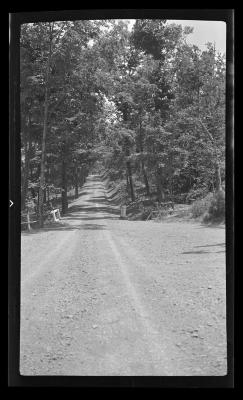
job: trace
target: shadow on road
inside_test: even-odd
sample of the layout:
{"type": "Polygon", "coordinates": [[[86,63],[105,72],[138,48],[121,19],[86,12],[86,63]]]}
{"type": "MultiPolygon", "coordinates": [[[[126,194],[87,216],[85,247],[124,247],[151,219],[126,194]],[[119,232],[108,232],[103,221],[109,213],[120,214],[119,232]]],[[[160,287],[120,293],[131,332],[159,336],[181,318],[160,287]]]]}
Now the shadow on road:
{"type": "Polygon", "coordinates": [[[201,223],[197,228],[197,229],[204,228],[208,228],[221,229],[225,229],[225,224],[222,224],[222,222],[214,222],[212,223],[201,223]]]}
{"type": "Polygon", "coordinates": [[[212,244],[206,245],[200,246],[202,245],[198,246],[194,246],[198,248],[199,246],[199,248],[204,247],[208,247],[221,246],[225,246],[225,243],[220,243],[216,244],[212,244]]]}
{"type": "MultiPolygon", "coordinates": [[[[200,250],[194,250],[180,253],[183,254],[198,254],[215,253],[225,253],[225,248],[224,250],[215,251],[213,251],[215,249],[209,249],[212,250],[212,251],[202,249],[200,250]]],[[[216,247],[216,250],[217,250],[217,247],[225,247],[225,243],[218,243],[214,244],[210,244],[197,246],[193,246],[196,248],[201,248],[216,247]]]]}
{"type": "Polygon", "coordinates": [[[183,252],[180,254],[204,254],[209,253],[209,251],[201,250],[197,251],[189,251],[183,252]]]}
{"type": "Polygon", "coordinates": [[[96,219],[116,219],[120,216],[120,211],[118,207],[114,206],[111,201],[108,200],[105,195],[95,196],[88,200],[83,204],[70,206],[69,210],[64,219],[75,219],[76,218],[81,220],[85,219],[85,220],[89,219],[93,220],[96,219]],[[77,215],[73,217],[73,213],[82,213],[78,217],[77,215]],[[90,206],[86,203],[91,203],[90,206]],[[99,215],[100,213],[105,215],[99,215]]]}
{"type": "Polygon", "coordinates": [[[41,229],[33,229],[30,231],[24,231],[23,230],[22,235],[26,236],[43,232],[52,231],[64,231],[83,230],[104,230],[108,227],[102,224],[86,224],[72,225],[61,223],[51,226],[45,227],[41,229]]]}
{"type": "MultiPolygon", "coordinates": [[[[225,250],[213,251],[203,250],[199,250],[193,251],[194,250],[190,251],[183,252],[180,254],[201,254],[216,253],[225,253],[225,250]]],[[[208,248],[210,246],[218,246],[216,245],[208,245],[208,248]]],[[[195,246],[198,247],[207,247],[207,246],[195,246]]],[[[221,245],[223,245],[222,243],[221,245]]]]}
{"type": "MultiPolygon", "coordinates": [[[[106,226],[102,224],[97,224],[92,222],[88,223],[90,221],[96,221],[110,219],[118,219],[120,215],[119,208],[114,206],[112,202],[107,199],[105,195],[102,194],[99,196],[92,197],[88,200],[87,200],[80,204],[73,204],[68,208],[68,212],[62,217],[61,222],[51,223],[43,228],[32,229],[31,231],[23,231],[22,234],[25,235],[29,235],[47,231],[61,231],[84,230],[102,230],[106,229],[106,226]]],[[[100,177],[93,176],[91,185],[87,184],[84,188],[85,191],[80,193],[79,198],[90,193],[89,189],[93,190],[96,189],[104,189],[100,182],[100,177]],[[97,179],[98,183],[94,183],[97,179]]]]}

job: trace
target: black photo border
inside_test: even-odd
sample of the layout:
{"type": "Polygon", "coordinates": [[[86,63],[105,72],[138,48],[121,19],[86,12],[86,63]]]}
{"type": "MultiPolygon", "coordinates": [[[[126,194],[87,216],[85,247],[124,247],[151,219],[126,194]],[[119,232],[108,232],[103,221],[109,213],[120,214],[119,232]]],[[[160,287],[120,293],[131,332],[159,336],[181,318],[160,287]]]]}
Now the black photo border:
{"type": "Polygon", "coordinates": [[[9,13],[10,28],[9,67],[9,93],[10,97],[9,106],[9,199],[14,203],[9,209],[8,224],[9,228],[8,245],[8,309],[9,313],[8,328],[9,345],[8,350],[8,387],[87,387],[98,388],[102,387],[149,388],[231,388],[234,384],[234,249],[234,120],[234,9],[93,9],[63,10],[53,9],[48,11],[22,11],[16,10],[9,13]],[[21,376],[19,372],[20,332],[20,282],[21,278],[20,259],[20,246],[21,242],[20,221],[21,211],[20,207],[21,185],[20,150],[21,146],[20,139],[20,53],[19,44],[21,24],[31,22],[60,20],[99,19],[138,19],[142,18],[200,20],[224,21],[227,25],[226,70],[226,205],[226,261],[227,325],[227,353],[228,371],[226,376],[72,376],[21,376]]]}

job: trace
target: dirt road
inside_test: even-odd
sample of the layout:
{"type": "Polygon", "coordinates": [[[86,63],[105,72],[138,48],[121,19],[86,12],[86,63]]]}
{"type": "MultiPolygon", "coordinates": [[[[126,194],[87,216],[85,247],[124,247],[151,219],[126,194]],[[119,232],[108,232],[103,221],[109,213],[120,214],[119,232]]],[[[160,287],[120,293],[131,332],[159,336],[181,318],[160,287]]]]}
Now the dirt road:
{"type": "Polygon", "coordinates": [[[128,221],[119,219],[119,210],[109,202],[105,186],[97,176],[90,176],[82,190],[78,199],[71,204],[69,214],[63,218],[62,225],[22,234],[21,265],[21,343],[20,372],[24,375],[93,375],[223,375],[227,372],[226,349],[225,272],[225,227],[209,228],[193,222],[178,222],[128,221]]]}

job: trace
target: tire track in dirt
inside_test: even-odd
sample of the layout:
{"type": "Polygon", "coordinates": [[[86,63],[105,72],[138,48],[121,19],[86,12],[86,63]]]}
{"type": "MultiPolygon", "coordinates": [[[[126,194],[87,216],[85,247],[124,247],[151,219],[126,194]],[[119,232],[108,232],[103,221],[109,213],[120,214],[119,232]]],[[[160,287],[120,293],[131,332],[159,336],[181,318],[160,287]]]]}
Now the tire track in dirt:
{"type": "MultiPolygon", "coordinates": [[[[107,228],[104,232],[105,237],[111,250],[112,256],[114,257],[119,268],[132,304],[136,313],[133,315],[137,318],[142,330],[141,336],[146,337],[146,342],[147,354],[150,360],[150,365],[152,365],[152,370],[154,374],[173,375],[173,366],[172,366],[166,350],[167,345],[163,344],[161,338],[161,332],[158,332],[151,321],[149,314],[142,303],[138,293],[130,278],[128,270],[128,266],[122,259],[122,255],[118,248],[118,247],[114,240],[108,224],[106,223],[107,228]]],[[[103,184],[103,193],[106,197],[106,190],[103,184]]],[[[99,206],[96,202],[94,206],[98,209],[99,206]]],[[[97,191],[96,189],[95,195],[97,195],[97,191]]]]}
{"type": "Polygon", "coordinates": [[[111,235],[110,231],[106,229],[105,235],[114,256],[119,267],[130,296],[132,304],[134,305],[137,317],[146,338],[146,343],[149,354],[154,367],[154,371],[156,374],[156,367],[159,362],[160,366],[160,374],[161,372],[161,365],[163,365],[164,374],[169,375],[173,374],[173,369],[169,358],[166,353],[167,353],[166,349],[167,345],[163,344],[161,338],[161,333],[156,330],[152,323],[149,319],[149,315],[141,301],[137,292],[130,278],[127,265],[122,259],[121,254],[111,235]]]}
{"type": "Polygon", "coordinates": [[[39,274],[43,274],[43,270],[48,270],[51,264],[54,264],[60,255],[68,258],[71,251],[73,247],[69,243],[74,243],[75,230],[68,232],[61,233],[64,237],[59,239],[57,243],[53,243],[52,250],[41,254],[41,258],[38,263],[32,264],[32,271],[27,274],[25,274],[21,280],[22,286],[23,291],[29,283],[33,284],[32,280],[37,279],[39,274]],[[65,249],[65,254],[63,251],[64,247],[65,249]],[[69,244],[67,247],[65,244],[69,244]]]}
{"type": "MultiPolygon", "coordinates": [[[[185,307],[184,288],[190,281],[193,268],[182,259],[183,268],[176,268],[176,262],[182,258],[171,247],[168,253],[166,247],[171,242],[170,234],[176,236],[176,248],[179,244],[180,251],[187,251],[188,239],[194,231],[188,228],[187,237],[181,236],[183,229],[178,233],[153,223],[137,223],[117,220],[117,215],[112,215],[113,206],[102,199],[106,197],[106,186],[96,178],[89,179],[88,184],[83,186],[84,195],[74,202],[78,206],[64,220],[66,224],[55,237],[53,249],[48,245],[48,232],[36,233],[27,244],[27,249],[33,248],[33,260],[38,259],[37,254],[43,254],[43,258],[35,271],[31,270],[31,257],[27,257],[28,267],[23,268],[23,312],[22,371],[33,374],[56,375],[204,375],[209,371],[209,375],[222,370],[221,353],[217,361],[221,365],[211,368],[206,349],[201,339],[192,338],[189,332],[184,347],[179,343],[181,312],[187,311],[185,307]],[[158,241],[154,242],[154,236],[161,240],[166,238],[166,246],[158,248],[158,241]],[[141,250],[142,235],[146,236],[146,246],[141,250]],[[34,252],[34,247],[40,239],[40,250],[34,252]],[[36,292],[36,297],[31,297],[31,288],[36,292]],[[185,247],[181,249],[181,239],[185,247]],[[181,302],[178,307],[178,295],[181,302]],[[198,351],[196,346],[201,346],[198,351]],[[172,304],[175,300],[177,305],[172,304]]],[[[205,274],[204,284],[218,276],[217,268],[212,270],[208,267],[201,271],[205,274]]],[[[198,268],[194,268],[193,285],[185,296],[195,296],[198,286],[196,275],[198,268]]],[[[204,268],[206,258],[201,261],[204,268]]],[[[53,238],[53,231],[49,233],[53,238]]]]}
{"type": "Polygon", "coordinates": [[[167,352],[170,356],[170,364],[174,365],[172,375],[224,375],[227,369],[226,360],[226,343],[225,320],[221,320],[220,313],[221,307],[216,309],[217,297],[220,293],[224,304],[224,294],[218,292],[218,285],[221,277],[217,265],[211,273],[214,278],[214,270],[217,279],[214,283],[216,293],[207,290],[209,274],[203,274],[203,281],[196,277],[196,272],[191,265],[175,257],[172,262],[159,260],[158,255],[156,263],[150,253],[144,254],[140,248],[134,247],[132,236],[123,236],[116,227],[112,232],[114,241],[119,248],[120,255],[129,269],[130,278],[142,302],[148,311],[149,319],[161,336],[166,344],[167,352]],[[177,266],[178,261],[185,265],[183,269],[177,266]],[[201,289],[201,282],[203,286],[207,285],[205,289],[201,289]],[[215,333],[213,336],[212,326],[214,326],[215,333]],[[190,281],[190,270],[193,275],[190,281]]]}

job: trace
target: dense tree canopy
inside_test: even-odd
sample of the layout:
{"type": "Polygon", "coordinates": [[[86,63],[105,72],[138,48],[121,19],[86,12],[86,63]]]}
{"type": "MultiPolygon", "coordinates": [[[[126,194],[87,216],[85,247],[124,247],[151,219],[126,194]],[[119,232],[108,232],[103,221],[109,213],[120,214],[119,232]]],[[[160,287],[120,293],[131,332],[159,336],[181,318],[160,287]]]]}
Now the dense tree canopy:
{"type": "Polygon", "coordinates": [[[22,207],[26,204],[28,188],[35,188],[39,193],[39,214],[42,219],[45,188],[55,187],[62,189],[62,211],[66,213],[68,205],[67,193],[69,187],[74,186],[78,195],[78,187],[82,185],[89,170],[97,161],[107,169],[112,177],[124,183],[124,189],[133,202],[141,192],[140,188],[144,187],[144,196],[156,195],[158,199],[173,198],[183,201],[194,199],[221,188],[224,181],[225,171],[225,56],[217,53],[210,42],[204,51],[186,42],[186,38],[193,30],[188,27],[183,31],[181,26],[169,23],[165,20],[144,20],[136,20],[131,32],[124,21],[75,21],[22,24],[21,37],[21,119],[22,207]]]}

